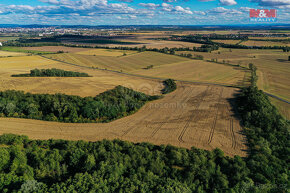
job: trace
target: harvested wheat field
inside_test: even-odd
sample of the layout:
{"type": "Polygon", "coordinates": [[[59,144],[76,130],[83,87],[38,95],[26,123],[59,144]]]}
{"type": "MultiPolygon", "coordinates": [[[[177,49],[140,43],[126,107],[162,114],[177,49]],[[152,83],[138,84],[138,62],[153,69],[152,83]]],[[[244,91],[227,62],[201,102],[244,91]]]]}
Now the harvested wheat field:
{"type": "Polygon", "coordinates": [[[236,44],[240,42],[242,40],[213,40],[211,41],[221,43],[228,44],[236,44]]]}
{"type": "Polygon", "coordinates": [[[15,52],[1,51],[0,49],[0,57],[5,57],[20,56],[24,56],[28,54],[23,53],[15,52]]]}
{"type": "Polygon", "coordinates": [[[63,54],[49,55],[50,59],[55,59],[59,61],[63,61],[84,66],[93,67],[101,69],[105,69],[118,71],[145,76],[163,78],[163,79],[170,78],[181,80],[191,81],[212,82],[231,85],[242,85],[247,72],[238,68],[235,68],[231,66],[198,60],[193,60],[182,57],[152,52],[143,52],[131,55],[118,57],[104,56],[95,56],[67,53],[63,54]],[[153,65],[152,69],[146,69],[149,65],[153,65]]]}
{"type": "Polygon", "coordinates": [[[148,103],[136,113],[130,116],[108,123],[75,124],[67,123],[48,122],[36,120],[9,118],[0,118],[0,134],[7,133],[13,133],[26,135],[33,139],[53,139],[85,140],[94,141],[104,139],[120,139],[135,142],[150,142],[156,144],[169,144],[182,147],[191,148],[192,146],[209,150],[217,147],[223,150],[226,155],[233,156],[235,155],[246,156],[245,137],[241,134],[242,130],[238,120],[234,115],[233,107],[229,101],[238,90],[232,88],[212,86],[180,84],[177,90],[167,95],[162,99],[148,103]]]}
{"type": "Polygon", "coordinates": [[[241,45],[252,46],[290,46],[289,41],[288,43],[286,42],[279,42],[271,41],[273,42],[269,41],[261,41],[247,40],[249,41],[242,42],[241,45]]]}
{"type": "Polygon", "coordinates": [[[137,53],[137,51],[123,50],[105,49],[92,49],[85,51],[77,52],[77,54],[85,55],[102,56],[113,56],[117,57],[120,56],[131,55],[137,53]]]}
{"type": "Polygon", "coordinates": [[[0,90],[14,89],[32,93],[38,93],[49,94],[62,93],[70,95],[78,95],[83,97],[88,96],[94,96],[109,89],[113,89],[115,86],[120,85],[134,89],[134,90],[143,92],[147,94],[154,95],[160,94],[160,91],[163,86],[160,81],[157,81],[143,78],[135,77],[119,74],[82,67],[74,66],[63,63],[61,63],[38,56],[29,56],[32,61],[26,63],[31,65],[25,65],[26,57],[15,57],[13,61],[10,57],[8,61],[11,63],[3,61],[8,58],[1,59],[0,64],[0,74],[1,78],[0,83],[0,90]],[[26,73],[35,68],[44,69],[51,68],[55,68],[72,71],[85,72],[93,77],[11,77],[12,74],[19,74],[26,73]],[[18,60],[18,58],[22,58],[22,60],[18,60]]]}
{"type": "Polygon", "coordinates": [[[184,58],[176,56],[169,55],[153,52],[143,52],[132,55],[118,57],[108,56],[104,56],[96,55],[96,56],[71,53],[48,55],[49,58],[85,66],[101,68],[103,69],[105,68],[107,69],[120,71],[121,70],[128,72],[133,70],[142,69],[150,65],[161,65],[181,62],[184,61],[188,61],[189,59],[184,58]]]}
{"type": "Polygon", "coordinates": [[[82,48],[74,47],[58,46],[43,46],[39,47],[21,47],[21,49],[26,50],[39,51],[56,52],[61,51],[71,53],[79,52],[83,51],[87,51],[91,49],[89,48],[82,48]]]}

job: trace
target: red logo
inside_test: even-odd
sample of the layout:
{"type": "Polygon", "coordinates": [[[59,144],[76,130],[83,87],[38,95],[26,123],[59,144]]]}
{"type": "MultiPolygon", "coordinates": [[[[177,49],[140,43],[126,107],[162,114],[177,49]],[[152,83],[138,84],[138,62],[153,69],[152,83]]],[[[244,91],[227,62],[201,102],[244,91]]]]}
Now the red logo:
{"type": "Polygon", "coordinates": [[[270,9],[272,10],[264,9],[250,9],[250,17],[253,18],[275,18],[277,17],[277,13],[276,9],[270,9]]]}

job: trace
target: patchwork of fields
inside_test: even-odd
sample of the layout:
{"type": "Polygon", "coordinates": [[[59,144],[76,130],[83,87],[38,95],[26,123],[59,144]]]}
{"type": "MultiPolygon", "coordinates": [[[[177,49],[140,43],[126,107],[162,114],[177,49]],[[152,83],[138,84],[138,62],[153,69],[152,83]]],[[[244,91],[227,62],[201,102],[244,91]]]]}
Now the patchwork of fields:
{"type": "MultiPolygon", "coordinates": [[[[154,52],[143,52],[115,50],[45,46],[43,47],[21,48],[27,50],[57,52],[62,50],[66,53],[48,54],[44,57],[35,55],[29,56],[24,53],[0,51],[4,57],[0,59],[0,90],[14,89],[34,93],[62,93],[71,95],[88,96],[93,96],[119,85],[127,87],[152,95],[159,95],[163,86],[160,80],[151,78],[171,78],[180,80],[243,86],[248,77],[249,73],[241,68],[205,61],[215,59],[245,66],[253,62],[258,68],[258,74],[259,78],[258,85],[261,89],[285,99],[289,101],[289,69],[288,54],[278,50],[258,50],[220,49],[211,53],[193,52],[176,52],[203,55],[206,60],[194,60],[182,57],[154,52]],[[54,68],[87,73],[92,77],[11,77],[12,74],[28,73],[33,68],[54,68]],[[113,70],[121,73],[107,71],[99,69],[113,70]],[[130,75],[139,75],[140,77],[130,75]]],[[[62,123],[23,119],[9,118],[0,118],[0,133],[14,133],[27,135],[33,139],[47,139],[51,138],[76,140],[80,139],[94,141],[102,139],[113,139],[117,138],[137,142],[150,142],[156,144],[169,144],[189,148],[193,146],[210,150],[217,147],[223,150],[229,156],[239,155],[246,156],[245,138],[242,134],[242,128],[235,110],[234,96],[238,93],[240,89],[210,85],[178,83],[178,89],[159,100],[148,103],[135,114],[109,123],[79,124],[62,123]]],[[[289,118],[290,107],[272,98],[274,103],[285,116],[289,118]]]]}
{"type": "Polygon", "coordinates": [[[83,51],[82,54],[76,53],[70,53],[51,55],[47,57],[54,59],[84,66],[118,71],[147,76],[150,77],[167,78],[171,78],[179,80],[209,82],[232,85],[239,85],[243,84],[244,77],[246,76],[246,71],[226,65],[223,65],[210,62],[189,59],[181,57],[153,52],[134,53],[130,55],[117,57],[96,55],[95,56],[89,55],[85,55],[83,51]],[[146,68],[153,64],[153,68],[148,69],[146,68]]]}
{"type": "Polygon", "coordinates": [[[153,95],[159,94],[162,87],[160,81],[153,80],[135,77],[136,78],[131,78],[130,76],[113,74],[109,72],[90,69],[73,66],[47,59],[40,56],[27,56],[21,57],[2,58],[0,61],[0,74],[1,78],[0,83],[0,90],[5,90],[9,89],[22,90],[26,92],[37,93],[47,93],[51,94],[58,93],[62,93],[71,95],[88,96],[95,96],[100,93],[113,88],[118,85],[129,87],[142,92],[153,95]],[[21,74],[26,73],[35,68],[43,69],[50,68],[56,68],[70,71],[85,72],[93,77],[38,77],[11,77],[12,74],[21,74]]]}
{"type": "Polygon", "coordinates": [[[248,66],[249,63],[253,63],[258,69],[258,77],[259,75],[258,84],[259,88],[265,90],[265,91],[278,96],[286,100],[290,101],[290,93],[288,88],[289,86],[290,79],[289,75],[290,71],[288,57],[289,54],[280,50],[263,50],[241,49],[220,49],[219,51],[215,51],[211,53],[189,52],[178,52],[180,53],[184,53],[199,54],[204,56],[204,58],[208,60],[213,59],[218,59],[221,63],[223,60],[228,61],[232,64],[239,64],[242,66],[248,66]]]}

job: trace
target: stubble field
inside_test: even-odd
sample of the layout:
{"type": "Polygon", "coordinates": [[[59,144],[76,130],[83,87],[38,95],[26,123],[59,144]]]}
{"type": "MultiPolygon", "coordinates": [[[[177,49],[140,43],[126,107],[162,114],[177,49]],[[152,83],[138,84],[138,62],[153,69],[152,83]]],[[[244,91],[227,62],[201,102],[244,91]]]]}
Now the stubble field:
{"type": "MultiPolygon", "coordinates": [[[[288,59],[289,53],[285,52],[281,50],[264,50],[242,49],[221,49],[212,53],[190,52],[178,52],[181,53],[187,53],[203,55],[205,59],[209,60],[212,59],[218,59],[221,63],[223,60],[228,61],[232,64],[239,64],[242,66],[248,66],[249,63],[253,63],[258,69],[257,76],[258,74],[258,87],[266,92],[277,96],[285,100],[290,101],[290,94],[289,90],[290,82],[290,67],[289,69],[290,62],[288,59]]],[[[281,104],[277,106],[282,114],[286,117],[290,115],[290,110],[283,107],[289,104],[282,102],[284,105],[281,104]]]]}
{"type": "MultiPolygon", "coordinates": [[[[155,144],[169,144],[189,148],[193,146],[210,150],[217,147],[221,148],[227,155],[246,155],[245,137],[241,134],[242,129],[235,113],[232,101],[233,95],[239,91],[233,88],[192,84],[179,83],[176,91],[167,95],[162,99],[148,103],[135,114],[106,124],[71,124],[24,119],[0,118],[0,133],[10,133],[23,134],[35,139],[46,139],[53,138],[57,139],[86,140],[114,139],[118,138],[135,142],[151,142],[155,144]]],[[[104,66],[117,68],[122,60],[124,68],[133,73],[147,72],[151,76],[159,76],[158,72],[165,74],[170,78],[186,78],[185,74],[178,77],[171,73],[175,71],[177,75],[189,71],[193,74],[187,76],[194,79],[207,72],[202,70],[205,65],[209,69],[206,75],[200,79],[207,79],[211,76],[216,77],[221,75],[221,79],[226,80],[222,72],[226,69],[236,71],[230,67],[217,64],[191,60],[180,57],[151,52],[135,53],[125,56],[107,56],[102,49],[97,56],[91,55],[97,50],[79,50],[73,53],[55,54],[46,55],[49,57],[61,56],[63,60],[67,60],[74,63],[81,58],[87,59],[78,63],[82,66],[76,66],[38,56],[26,56],[1,58],[0,67],[1,80],[0,85],[0,90],[14,89],[34,93],[63,93],[71,95],[88,96],[94,96],[117,85],[121,85],[152,95],[160,94],[160,91],[163,87],[161,80],[155,80],[148,78],[137,77],[90,68],[92,64],[88,62],[90,57],[98,58],[91,61],[102,61],[104,66]],[[26,73],[35,68],[58,68],[66,70],[84,72],[88,73],[91,77],[11,77],[12,74],[26,73]],[[142,68],[146,66],[153,63],[161,68],[155,72],[142,68]],[[172,72],[165,70],[170,68],[172,72]],[[218,71],[219,67],[224,70],[218,71]],[[78,53],[83,52],[88,55],[78,53]],[[72,57],[76,55],[80,58],[72,57]]]]}
{"type": "Polygon", "coordinates": [[[48,139],[53,138],[55,139],[84,140],[94,141],[104,139],[114,139],[118,138],[135,142],[150,142],[156,144],[169,144],[189,148],[193,146],[199,148],[210,150],[217,147],[223,150],[226,155],[232,156],[236,155],[245,156],[246,154],[245,137],[241,134],[242,130],[238,119],[234,116],[233,103],[233,95],[239,91],[237,89],[222,87],[198,85],[180,84],[177,90],[167,95],[162,99],[148,103],[136,113],[130,116],[109,123],[101,124],[71,124],[33,120],[10,118],[0,118],[0,134],[5,133],[14,133],[26,135],[33,139],[48,139]]]}
{"type": "Polygon", "coordinates": [[[246,71],[231,66],[198,60],[194,60],[182,57],[175,56],[153,52],[134,53],[130,55],[117,57],[96,55],[94,56],[90,55],[86,55],[83,51],[82,54],[78,53],[70,53],[51,55],[48,56],[49,58],[74,64],[102,69],[112,70],[134,74],[151,77],[156,77],[165,79],[167,78],[171,78],[179,80],[206,82],[212,82],[229,85],[243,85],[243,81],[247,73],[246,71]],[[145,69],[152,64],[153,68],[145,69]]]}

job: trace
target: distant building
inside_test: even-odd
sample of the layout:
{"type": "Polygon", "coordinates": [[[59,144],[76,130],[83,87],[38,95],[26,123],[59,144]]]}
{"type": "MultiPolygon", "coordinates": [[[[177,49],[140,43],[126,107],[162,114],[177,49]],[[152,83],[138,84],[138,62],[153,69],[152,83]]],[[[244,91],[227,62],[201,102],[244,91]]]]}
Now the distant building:
{"type": "Polygon", "coordinates": [[[0,46],[3,46],[1,42],[0,41],[0,46]]]}

